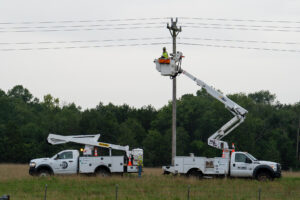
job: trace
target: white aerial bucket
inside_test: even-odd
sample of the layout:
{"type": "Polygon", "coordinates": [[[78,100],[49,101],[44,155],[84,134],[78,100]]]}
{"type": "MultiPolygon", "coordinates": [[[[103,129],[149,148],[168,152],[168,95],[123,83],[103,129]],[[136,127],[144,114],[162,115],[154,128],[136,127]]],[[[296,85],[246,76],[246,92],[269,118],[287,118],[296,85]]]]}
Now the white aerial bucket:
{"type": "Polygon", "coordinates": [[[177,69],[175,61],[172,59],[170,59],[170,63],[161,63],[160,64],[159,59],[155,59],[154,62],[156,63],[156,67],[157,71],[158,71],[162,74],[160,75],[167,76],[172,76],[176,75],[177,69]]]}

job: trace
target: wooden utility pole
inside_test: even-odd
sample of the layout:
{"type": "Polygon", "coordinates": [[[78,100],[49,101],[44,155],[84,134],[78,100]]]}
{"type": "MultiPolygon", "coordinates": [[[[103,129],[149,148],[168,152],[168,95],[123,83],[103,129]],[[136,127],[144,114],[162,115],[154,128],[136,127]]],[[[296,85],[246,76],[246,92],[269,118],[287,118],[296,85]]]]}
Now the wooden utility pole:
{"type": "Polygon", "coordinates": [[[300,117],[299,119],[299,123],[297,133],[297,138],[296,143],[297,141],[296,148],[296,155],[297,165],[298,167],[299,157],[299,139],[300,125],[300,117]]]}
{"type": "MultiPolygon", "coordinates": [[[[176,154],[176,76],[171,78],[173,78],[173,83],[172,108],[172,165],[174,165],[174,161],[176,154]]],[[[177,21],[178,23],[177,17],[175,21],[174,22],[172,17],[171,19],[171,25],[170,27],[168,23],[167,26],[167,27],[169,30],[173,40],[173,55],[177,54],[176,53],[176,38],[179,33],[180,31],[181,33],[181,26],[179,29],[177,26],[177,21]]]]}

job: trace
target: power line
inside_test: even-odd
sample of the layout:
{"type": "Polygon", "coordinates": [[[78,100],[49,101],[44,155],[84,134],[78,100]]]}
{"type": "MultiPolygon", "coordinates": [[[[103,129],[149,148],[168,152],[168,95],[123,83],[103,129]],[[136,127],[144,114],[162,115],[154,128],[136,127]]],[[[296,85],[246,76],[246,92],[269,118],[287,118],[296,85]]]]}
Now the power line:
{"type": "Polygon", "coordinates": [[[227,21],[244,22],[251,22],[268,23],[300,23],[300,21],[296,21],[282,20],[266,20],[250,19],[237,19],[221,18],[211,18],[195,17],[179,17],[180,19],[184,19],[199,20],[216,21],[227,21]]]}
{"type": "Polygon", "coordinates": [[[298,42],[286,42],[270,41],[263,41],[247,40],[237,40],[225,39],[209,38],[197,38],[191,37],[193,38],[187,37],[181,37],[178,39],[189,40],[202,40],[209,41],[226,42],[233,42],[250,43],[255,43],[272,44],[276,44],[293,45],[299,45],[300,43],[298,42]]]}
{"type": "Polygon", "coordinates": [[[199,23],[187,22],[184,24],[194,25],[211,26],[226,26],[233,27],[231,26],[235,27],[233,26],[240,27],[248,27],[259,28],[263,28],[280,29],[299,29],[300,27],[290,26],[277,26],[263,25],[265,26],[259,25],[253,25],[237,24],[227,24],[211,23],[199,23]]]}
{"type": "MultiPolygon", "coordinates": [[[[46,47],[26,48],[4,48],[0,49],[0,51],[19,51],[38,50],[55,50],[78,49],[97,48],[116,47],[120,47],[139,46],[144,46],[159,45],[163,45],[170,44],[170,42],[161,42],[157,43],[146,43],[126,44],[119,44],[101,45],[97,45],[75,46],[55,47],[46,47]]],[[[267,48],[249,47],[235,46],[219,45],[211,44],[191,43],[179,42],[178,44],[184,45],[197,46],[213,47],[226,48],[242,49],[253,50],[263,50],[267,51],[286,52],[295,52],[299,54],[300,50],[286,49],[267,48]]]]}
{"type": "MultiPolygon", "coordinates": [[[[42,26],[32,26],[4,27],[0,27],[0,29],[26,29],[46,29],[69,28],[77,28],[96,27],[105,27],[124,26],[129,26],[148,25],[156,25],[167,24],[164,22],[150,22],[148,23],[131,23],[111,24],[101,24],[81,25],[70,25],[42,26]]],[[[187,22],[184,24],[192,25],[211,26],[225,26],[234,27],[245,27],[250,28],[248,27],[258,28],[285,29],[299,29],[300,27],[282,26],[268,26],[254,25],[234,24],[220,24],[212,23],[214,24],[208,23],[195,23],[187,22]]]]}
{"type": "Polygon", "coordinates": [[[145,43],[127,44],[121,44],[107,45],[103,45],[85,46],[75,46],[57,47],[46,47],[28,48],[4,48],[0,49],[0,51],[20,51],[37,50],[54,50],[79,49],[96,48],[116,47],[121,47],[138,46],[148,46],[157,45],[161,45],[172,44],[169,42],[163,42],[161,43],[145,43]]]}
{"type": "Polygon", "coordinates": [[[0,22],[0,24],[7,25],[25,24],[45,24],[62,23],[82,23],[99,22],[112,22],[129,21],[139,21],[156,20],[162,20],[169,19],[169,17],[164,17],[160,18],[134,18],[120,19],[122,18],[116,19],[106,19],[88,20],[72,20],[54,21],[30,21],[12,22],[0,22]]]}
{"type": "MultiPolygon", "coordinates": [[[[42,44],[60,44],[81,43],[90,43],[111,42],[129,41],[152,40],[160,40],[169,39],[169,37],[155,37],[151,38],[147,37],[148,38],[124,38],[114,39],[94,40],[83,40],[63,41],[48,41],[28,42],[6,42],[0,43],[0,45],[23,45],[42,44]]],[[[248,43],[252,43],[273,44],[294,45],[299,45],[300,43],[298,42],[288,42],[270,41],[266,41],[246,40],[235,40],[227,39],[211,38],[207,38],[187,37],[178,37],[179,40],[200,40],[207,41],[228,42],[233,42],[248,43]]]]}
{"type": "Polygon", "coordinates": [[[151,22],[149,23],[131,23],[113,24],[100,24],[82,25],[69,25],[51,26],[30,26],[12,27],[0,27],[0,29],[31,29],[29,28],[38,29],[55,28],[74,28],[91,27],[105,27],[122,26],[128,26],[147,25],[156,25],[167,24],[163,22],[158,23],[156,22],[151,22]]]}
{"type": "Polygon", "coordinates": [[[189,43],[182,42],[177,44],[181,44],[183,45],[200,46],[211,47],[228,48],[240,49],[255,50],[263,50],[268,51],[285,52],[295,52],[299,53],[300,51],[300,50],[286,49],[267,48],[250,47],[234,46],[220,45],[208,44],[194,43],[190,43],[189,43]]]}
{"type": "Polygon", "coordinates": [[[55,29],[37,30],[22,30],[4,31],[0,31],[0,33],[6,33],[13,32],[17,33],[30,32],[51,32],[68,31],[91,31],[108,30],[124,30],[129,29],[127,30],[136,29],[149,29],[153,28],[154,29],[158,28],[162,28],[162,26],[138,26],[136,27],[122,27],[104,28],[92,28],[74,29],[55,29]]]}
{"type": "Polygon", "coordinates": [[[300,30],[296,30],[280,29],[265,29],[249,28],[242,28],[228,27],[206,26],[183,26],[181,27],[190,28],[200,28],[217,29],[222,29],[235,30],[250,31],[248,30],[253,31],[270,31],[287,32],[300,32],[300,30]]]}
{"type": "Polygon", "coordinates": [[[74,43],[91,43],[108,42],[113,42],[128,41],[151,40],[156,40],[169,39],[169,37],[155,37],[153,38],[131,38],[123,39],[125,38],[114,39],[96,40],[82,40],[64,41],[48,41],[30,42],[17,42],[7,43],[9,42],[0,43],[0,45],[21,45],[38,44],[67,44],[74,43]]]}
{"type": "MultiPolygon", "coordinates": [[[[0,22],[0,25],[7,25],[28,24],[43,24],[64,23],[83,23],[104,22],[110,22],[131,21],[139,21],[160,20],[164,20],[172,18],[170,17],[159,17],[155,18],[128,18],[124,19],[120,18],[110,19],[105,19],[85,20],[68,20],[48,21],[30,21],[10,22],[0,22]]],[[[269,20],[249,19],[243,19],[217,18],[197,17],[178,17],[178,19],[182,19],[183,20],[187,19],[192,20],[213,21],[224,21],[245,22],[250,22],[269,23],[300,23],[300,21],[282,20],[269,20]]]]}

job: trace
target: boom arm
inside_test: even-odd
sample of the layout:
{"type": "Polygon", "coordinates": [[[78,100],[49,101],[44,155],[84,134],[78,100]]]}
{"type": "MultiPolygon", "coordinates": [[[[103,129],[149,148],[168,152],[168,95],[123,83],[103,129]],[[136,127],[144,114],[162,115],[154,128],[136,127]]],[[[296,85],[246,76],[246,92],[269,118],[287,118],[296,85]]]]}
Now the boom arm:
{"type": "Polygon", "coordinates": [[[99,137],[100,139],[100,134],[94,135],[79,135],[65,136],[53,134],[49,134],[47,140],[50,144],[54,145],[67,143],[70,142],[87,145],[100,147],[118,150],[125,151],[128,158],[130,156],[131,152],[130,150],[129,152],[129,146],[123,146],[112,144],[100,142],[98,142],[99,137]]]}
{"type": "Polygon", "coordinates": [[[183,70],[179,72],[185,75],[197,83],[200,87],[204,88],[207,92],[209,94],[213,97],[218,100],[225,105],[225,109],[226,107],[234,116],[231,120],[224,125],[216,132],[211,136],[208,139],[208,145],[220,149],[227,149],[229,148],[227,142],[220,140],[227,135],[243,122],[248,111],[231,100],[227,97],[211,87],[202,81],[198,79],[189,73],[183,70]]]}

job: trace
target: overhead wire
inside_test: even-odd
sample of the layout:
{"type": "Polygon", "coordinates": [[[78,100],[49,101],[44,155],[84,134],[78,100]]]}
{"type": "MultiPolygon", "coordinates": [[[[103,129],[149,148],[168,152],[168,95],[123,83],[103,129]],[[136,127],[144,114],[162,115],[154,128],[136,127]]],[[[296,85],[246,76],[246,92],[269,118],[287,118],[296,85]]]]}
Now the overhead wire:
{"type": "Polygon", "coordinates": [[[235,46],[227,45],[221,45],[209,44],[197,43],[193,43],[179,42],[178,44],[184,45],[197,46],[213,47],[226,48],[240,49],[255,50],[263,50],[268,51],[285,52],[295,52],[299,53],[300,51],[300,50],[286,49],[269,48],[252,47],[235,46]]]}
{"type": "MultiPolygon", "coordinates": [[[[171,17],[155,17],[153,18],[125,18],[105,19],[85,20],[68,20],[48,21],[30,21],[10,22],[0,22],[0,25],[7,25],[26,24],[43,24],[64,23],[81,23],[102,22],[110,22],[131,21],[139,21],[156,20],[160,20],[171,19],[171,17]]],[[[185,20],[187,19],[190,20],[213,21],[225,21],[240,22],[244,22],[269,23],[296,23],[294,24],[300,23],[300,21],[282,20],[269,20],[251,19],[223,18],[217,18],[197,17],[187,17],[181,16],[183,17],[177,17],[178,19],[185,20]]]]}
{"type": "Polygon", "coordinates": [[[0,33],[6,33],[13,32],[17,33],[28,32],[51,32],[68,31],[66,32],[73,31],[91,31],[108,30],[124,30],[141,29],[149,29],[153,28],[154,29],[158,28],[162,28],[162,26],[139,26],[135,27],[122,27],[104,28],[92,28],[74,29],[54,29],[38,30],[19,30],[5,31],[1,31],[0,29],[0,33]]]}
{"type": "MultiPolygon", "coordinates": [[[[104,27],[125,26],[129,26],[150,25],[164,25],[167,23],[163,22],[150,22],[146,23],[131,23],[111,24],[100,24],[80,25],[66,25],[46,26],[28,26],[8,27],[0,27],[1,30],[10,31],[10,32],[14,32],[14,29],[48,29],[67,28],[77,28],[98,27],[104,27]],[[13,29],[13,30],[11,30],[9,29],[13,29]]],[[[181,25],[184,27],[192,27],[209,26],[234,27],[259,28],[278,29],[300,29],[300,27],[290,26],[268,26],[254,25],[234,24],[220,24],[212,23],[214,24],[208,23],[196,23],[186,22],[187,25],[181,25]],[[186,26],[188,25],[194,25],[192,26],[186,26]]]]}
{"type": "Polygon", "coordinates": [[[282,29],[270,29],[264,28],[260,29],[256,28],[249,28],[233,27],[226,27],[218,26],[220,27],[216,26],[184,26],[186,25],[182,26],[182,27],[187,28],[200,28],[217,29],[222,29],[235,30],[250,31],[248,30],[253,31],[269,31],[286,32],[300,32],[300,30],[296,30],[282,29]]]}
{"type": "Polygon", "coordinates": [[[226,21],[243,22],[248,22],[271,23],[300,23],[300,21],[281,20],[267,20],[251,19],[241,19],[219,18],[212,18],[196,17],[179,17],[177,18],[184,19],[196,20],[209,21],[226,21]]]}
{"type": "Polygon", "coordinates": [[[55,28],[74,28],[91,27],[104,27],[121,26],[125,26],[131,25],[129,26],[146,25],[154,25],[167,24],[163,22],[150,22],[148,23],[131,23],[113,24],[100,24],[82,25],[72,25],[48,26],[30,26],[6,27],[0,27],[0,29],[30,29],[30,28],[34,29],[38,29],[55,28]]]}
{"type": "Polygon", "coordinates": [[[235,40],[227,39],[211,38],[205,38],[189,37],[180,37],[177,39],[182,40],[180,39],[187,40],[200,40],[209,41],[226,42],[232,42],[249,43],[254,43],[271,44],[275,44],[292,45],[299,45],[300,43],[300,42],[287,42],[271,41],[265,41],[249,40],[235,40]]]}
{"type": "Polygon", "coordinates": [[[142,38],[126,38],[112,39],[94,40],[80,40],[62,41],[47,41],[29,42],[6,42],[0,43],[0,45],[21,45],[38,44],[62,44],[79,43],[93,43],[108,42],[112,42],[129,41],[137,41],[144,40],[142,41],[149,40],[159,40],[168,39],[171,37],[146,37],[142,38]]]}
{"type": "MultiPolygon", "coordinates": [[[[88,31],[111,30],[126,30],[159,28],[163,27],[164,22],[153,22],[155,20],[170,19],[168,18],[132,18],[130,19],[111,19],[95,20],[61,21],[51,21],[29,22],[0,22],[0,25],[22,25],[43,24],[40,26],[26,26],[0,27],[0,33],[15,32],[47,32],[70,31],[88,31]],[[97,22],[121,22],[116,24],[95,24],[73,25],[70,23],[94,23],[97,22]],[[66,23],[66,25],[43,26],[46,24],[54,24],[56,23],[66,23]],[[152,22],[138,22],[141,21],[146,21],[151,20],[152,22]]],[[[264,25],[237,24],[205,23],[191,22],[189,21],[184,23],[183,28],[199,28],[222,29],[234,30],[267,31],[294,32],[300,32],[300,27],[294,26],[264,25]]],[[[0,45],[10,45],[51,44],[71,44],[92,43],[126,41],[152,40],[161,39],[166,39],[166,37],[159,37],[155,38],[140,38],[118,39],[96,40],[85,40],[63,41],[52,41],[30,42],[6,42],[0,43],[0,45]]],[[[118,44],[77,46],[61,47],[44,47],[22,48],[2,48],[0,51],[25,50],[35,50],[58,49],[88,48],[105,47],[151,45],[166,44],[164,43],[145,43],[141,44],[118,44]]],[[[274,44],[296,45],[300,43],[294,42],[263,41],[251,40],[236,40],[212,38],[183,37],[178,39],[189,40],[202,40],[207,41],[228,42],[251,43],[274,44]]],[[[249,47],[225,45],[207,44],[188,42],[180,42],[181,45],[192,45],[214,47],[230,48],[249,49],[273,51],[300,52],[300,50],[271,48],[249,47]]],[[[199,18],[181,17],[181,19],[198,20],[241,22],[288,23],[300,23],[296,21],[285,21],[263,20],[250,20],[236,19],[214,18],[199,18]]]]}
{"type": "Polygon", "coordinates": [[[199,23],[187,22],[183,23],[185,24],[192,25],[196,25],[213,26],[227,26],[232,27],[230,26],[243,27],[247,27],[260,28],[264,28],[281,29],[299,29],[300,27],[298,26],[278,26],[270,25],[272,26],[268,25],[253,25],[237,24],[227,24],[211,23],[199,23]]]}
{"type": "Polygon", "coordinates": [[[87,20],[71,20],[53,21],[30,21],[12,22],[0,22],[0,26],[1,24],[6,25],[24,24],[45,24],[62,23],[82,23],[99,22],[112,22],[129,21],[135,21],[160,20],[170,19],[170,17],[162,17],[158,18],[129,18],[123,19],[119,18],[115,19],[105,19],[87,20]]]}
{"type": "MultiPolygon", "coordinates": [[[[167,24],[163,22],[152,21],[157,20],[170,19],[166,17],[164,18],[142,18],[120,19],[93,20],[63,21],[54,21],[32,22],[0,22],[0,25],[24,25],[39,24],[68,23],[70,23],[66,25],[44,26],[20,26],[6,27],[0,26],[0,33],[11,32],[42,32],[65,31],[82,31],[105,30],[114,30],[131,29],[135,28],[139,29],[144,28],[162,28],[159,26],[154,26],[152,27],[143,25],[158,25],[167,24]],[[95,23],[104,22],[124,22],[126,23],[108,24],[99,24],[77,25],[68,25],[71,23],[95,23]],[[151,22],[138,22],[140,21],[144,21],[146,20],[151,20],[151,22]],[[121,26],[132,26],[130,27],[119,27],[121,26]],[[94,27],[104,27],[102,28],[92,28],[94,27]],[[32,29],[30,30],[21,30],[23,29],[32,29]],[[40,29],[46,29],[44,30],[38,30],[40,29]],[[136,26],[138,27],[131,27],[136,26]]],[[[290,30],[293,29],[300,29],[300,27],[296,26],[263,25],[239,24],[232,24],[210,23],[206,23],[192,22],[188,21],[183,23],[182,27],[191,28],[204,28],[219,29],[240,30],[263,31],[270,31],[293,32],[300,32],[300,30],[290,30]]],[[[214,18],[196,18],[182,17],[182,19],[214,20],[222,21],[241,22],[276,22],[280,23],[289,21],[256,20],[242,20],[236,19],[214,18]]]]}
{"type": "Polygon", "coordinates": [[[0,51],[19,51],[36,50],[54,50],[71,49],[80,49],[93,48],[97,48],[114,47],[121,47],[138,46],[147,46],[158,45],[162,45],[171,44],[171,42],[158,42],[156,43],[145,43],[127,44],[116,44],[102,45],[84,46],[74,46],[56,47],[42,47],[24,48],[0,48],[0,51]]]}
{"type": "MultiPolygon", "coordinates": [[[[0,45],[19,45],[38,44],[57,44],[78,43],[89,43],[110,42],[128,41],[151,40],[159,40],[170,39],[170,37],[145,37],[143,38],[123,38],[113,39],[93,40],[81,40],[61,41],[48,41],[28,42],[0,42],[0,45]]],[[[248,43],[252,43],[273,44],[294,45],[300,45],[300,42],[287,42],[271,41],[267,41],[247,40],[234,40],[230,39],[210,38],[189,37],[178,37],[178,40],[200,40],[207,41],[228,42],[233,42],[248,43]]]]}
{"type": "MultiPolygon", "coordinates": [[[[22,48],[0,48],[0,51],[16,51],[37,50],[50,50],[73,49],[94,48],[117,47],[141,46],[162,45],[171,44],[171,42],[155,42],[151,43],[145,43],[125,44],[117,44],[99,45],[95,45],[75,46],[53,47],[42,47],[22,48]]],[[[178,42],[179,45],[200,46],[210,47],[229,48],[237,49],[258,50],[270,51],[283,52],[290,52],[299,53],[300,51],[300,50],[288,49],[267,48],[255,47],[238,46],[226,45],[206,44],[200,43],[196,43],[178,42]]]]}

